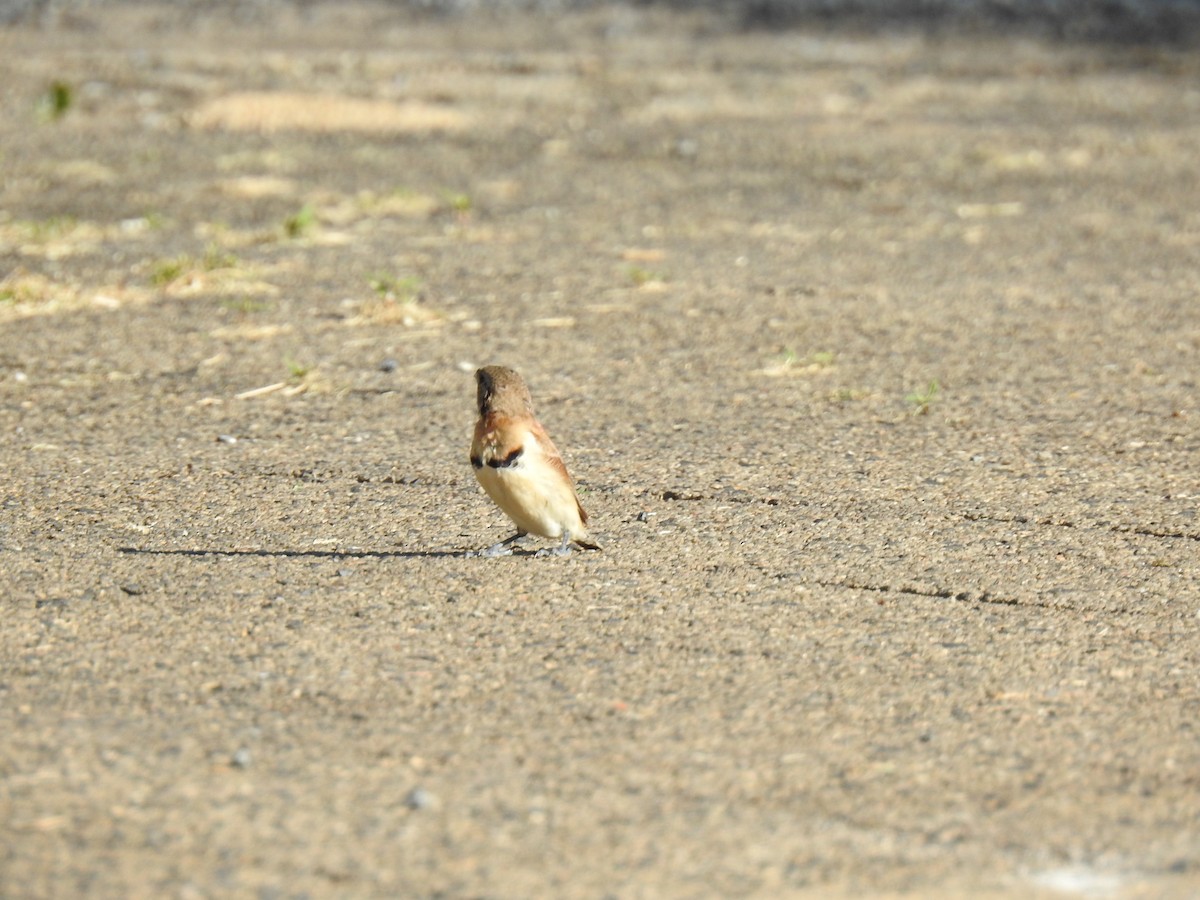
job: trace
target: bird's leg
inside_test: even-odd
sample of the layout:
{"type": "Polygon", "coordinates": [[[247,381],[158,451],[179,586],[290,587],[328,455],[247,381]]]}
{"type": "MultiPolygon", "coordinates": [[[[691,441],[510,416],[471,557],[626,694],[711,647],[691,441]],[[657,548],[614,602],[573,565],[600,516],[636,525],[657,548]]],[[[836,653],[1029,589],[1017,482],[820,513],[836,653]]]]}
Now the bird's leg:
{"type": "Polygon", "coordinates": [[[491,546],[484,550],[478,551],[478,555],[482,557],[492,558],[501,556],[512,555],[512,551],[511,544],[525,536],[526,532],[518,530],[515,534],[491,546]]]}
{"type": "Polygon", "coordinates": [[[571,554],[570,539],[569,534],[564,532],[560,545],[555,548],[544,548],[538,551],[535,555],[540,557],[553,556],[567,556],[571,554]]]}

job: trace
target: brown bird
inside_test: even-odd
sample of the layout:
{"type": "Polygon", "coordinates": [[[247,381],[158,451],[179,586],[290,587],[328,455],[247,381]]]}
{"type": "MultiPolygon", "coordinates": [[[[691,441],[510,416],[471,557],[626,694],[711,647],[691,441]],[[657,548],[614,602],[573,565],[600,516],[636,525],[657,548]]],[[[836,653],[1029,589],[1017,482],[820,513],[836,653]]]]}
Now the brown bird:
{"type": "Polygon", "coordinates": [[[496,556],[511,553],[510,544],[529,533],[562,541],[553,552],[558,555],[569,554],[571,541],[584,548],[598,550],[586,527],[588,517],[578,500],[572,480],[556,447],[535,415],[531,395],[524,381],[516,371],[502,366],[487,366],[476,371],[478,418],[474,431],[470,461],[480,485],[501,510],[518,526],[516,534],[482,551],[479,555],[496,556]]]}

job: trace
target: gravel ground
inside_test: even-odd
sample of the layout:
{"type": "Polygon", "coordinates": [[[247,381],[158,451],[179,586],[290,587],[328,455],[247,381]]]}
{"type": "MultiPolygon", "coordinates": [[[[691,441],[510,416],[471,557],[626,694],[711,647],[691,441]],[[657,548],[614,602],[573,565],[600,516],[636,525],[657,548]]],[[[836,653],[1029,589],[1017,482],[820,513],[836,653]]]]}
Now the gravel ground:
{"type": "Polygon", "coordinates": [[[386,7],[342,3],[256,20],[154,7],[79,7],[55,27],[0,30],[0,846],[0,896],[31,897],[1193,897],[1200,893],[1200,461],[1200,184],[1200,64],[1179,52],[908,33],[738,32],[708,13],[606,7],[557,17],[428,18],[386,7]],[[467,460],[477,364],[519,368],[579,484],[604,551],[557,558],[464,559],[510,531],[476,486],[467,460]]]}

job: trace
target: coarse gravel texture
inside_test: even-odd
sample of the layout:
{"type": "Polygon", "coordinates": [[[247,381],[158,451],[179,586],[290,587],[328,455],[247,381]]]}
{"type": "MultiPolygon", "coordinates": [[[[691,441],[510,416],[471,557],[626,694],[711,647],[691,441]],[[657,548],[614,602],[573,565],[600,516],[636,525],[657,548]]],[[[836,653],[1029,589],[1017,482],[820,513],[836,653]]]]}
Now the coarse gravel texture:
{"type": "Polygon", "coordinates": [[[260,23],[151,5],[83,8],[53,29],[14,24],[0,40],[0,897],[55,897],[1193,897],[1200,893],[1200,390],[1200,62],[1184,51],[881,32],[744,32],[707,13],[605,7],[559,16],[421,17],[392,7],[315,5],[260,23]],[[463,558],[510,532],[475,484],[468,462],[475,365],[519,368],[577,480],[603,551],[560,558],[463,558]]]}

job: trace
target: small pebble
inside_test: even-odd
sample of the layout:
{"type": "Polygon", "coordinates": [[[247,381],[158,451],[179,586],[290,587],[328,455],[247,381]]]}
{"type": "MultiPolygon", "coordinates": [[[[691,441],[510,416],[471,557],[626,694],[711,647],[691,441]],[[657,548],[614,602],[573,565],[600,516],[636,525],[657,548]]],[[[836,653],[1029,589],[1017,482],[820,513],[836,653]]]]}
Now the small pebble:
{"type": "Polygon", "coordinates": [[[248,767],[251,761],[251,755],[249,750],[243,747],[234,752],[230,760],[231,765],[237,768],[244,769],[248,767]]]}
{"type": "Polygon", "coordinates": [[[143,589],[138,583],[126,583],[119,586],[121,590],[128,595],[137,596],[143,593],[143,589]]]}
{"type": "Polygon", "coordinates": [[[424,810],[432,808],[436,802],[436,798],[429,792],[422,788],[418,787],[411,790],[405,798],[404,802],[407,807],[413,810],[424,810]]]}
{"type": "Polygon", "coordinates": [[[378,370],[385,373],[390,373],[396,371],[399,366],[398,361],[390,357],[381,361],[378,366],[378,370]]]}
{"type": "Polygon", "coordinates": [[[236,436],[225,434],[217,435],[216,441],[225,444],[236,444],[238,440],[236,436]]]}

